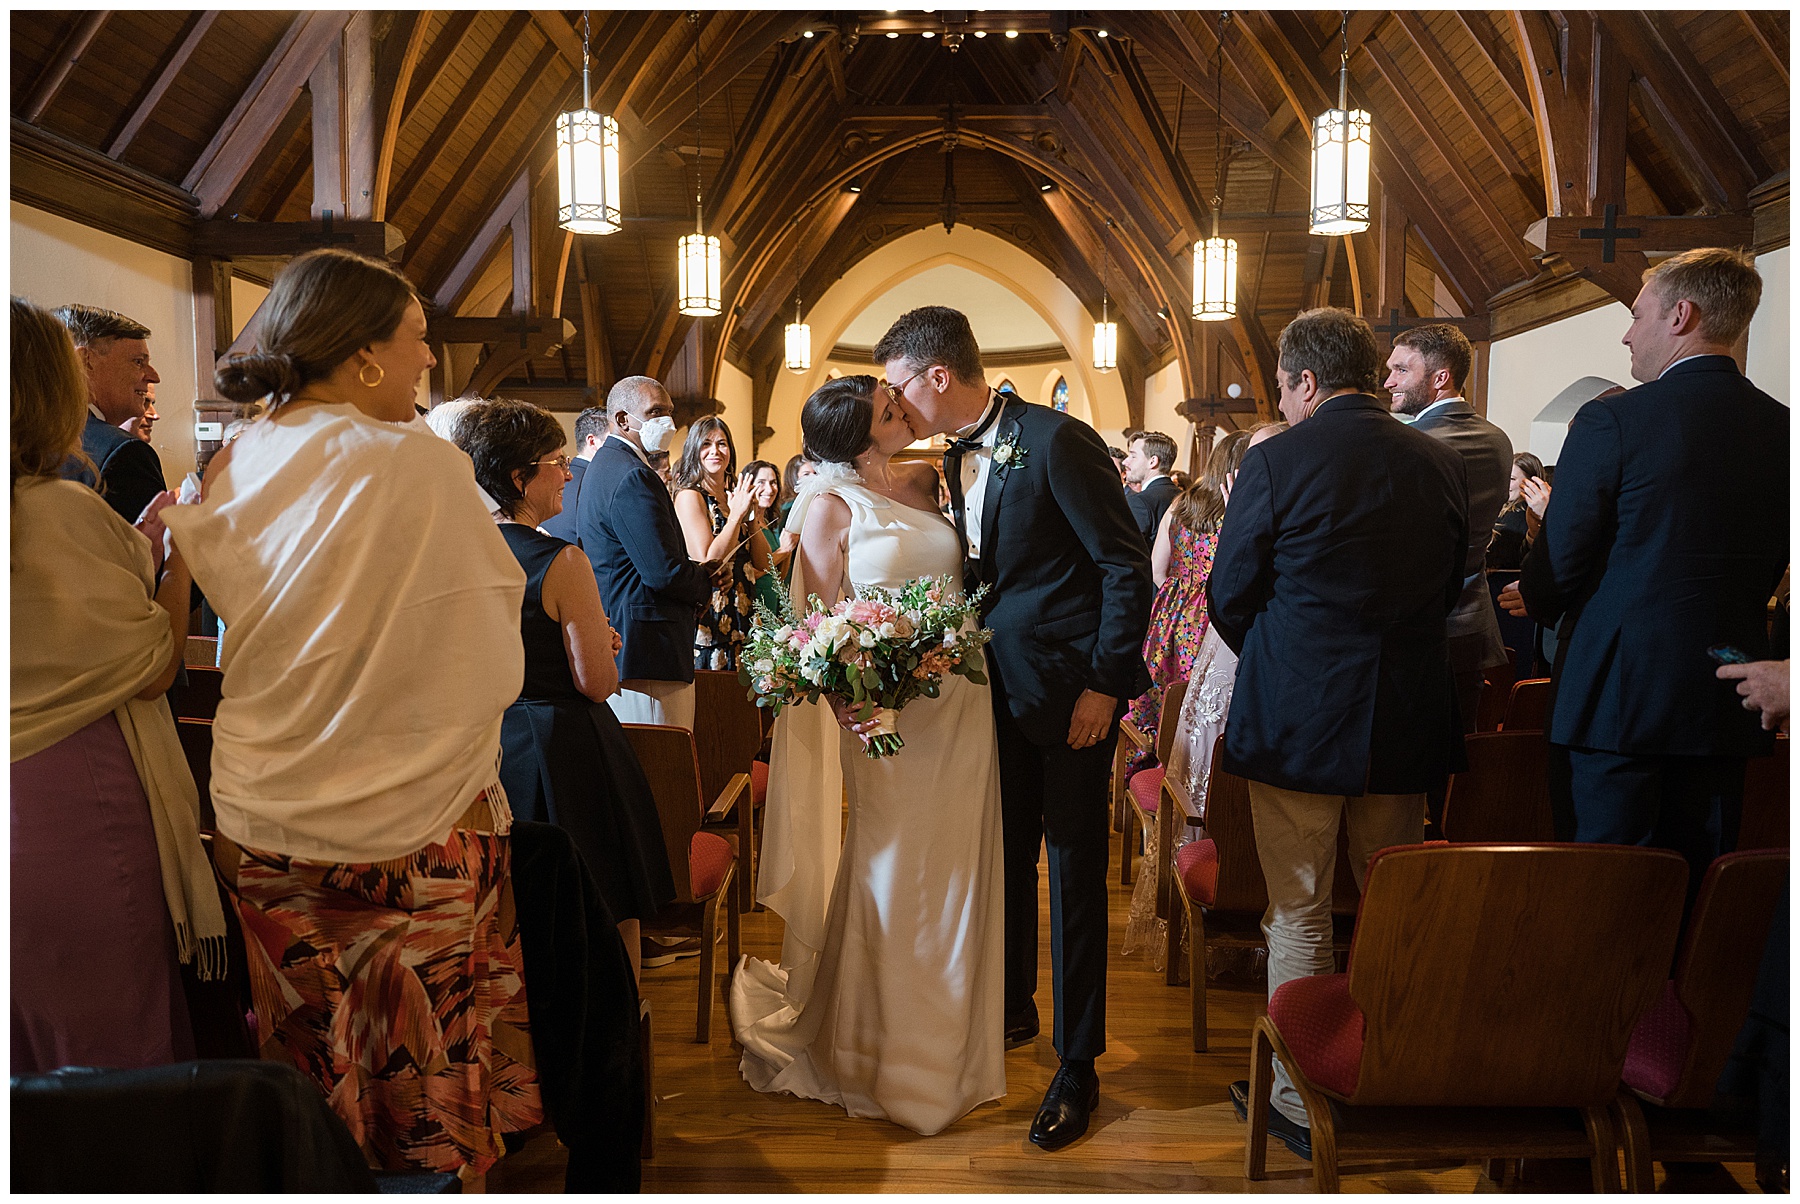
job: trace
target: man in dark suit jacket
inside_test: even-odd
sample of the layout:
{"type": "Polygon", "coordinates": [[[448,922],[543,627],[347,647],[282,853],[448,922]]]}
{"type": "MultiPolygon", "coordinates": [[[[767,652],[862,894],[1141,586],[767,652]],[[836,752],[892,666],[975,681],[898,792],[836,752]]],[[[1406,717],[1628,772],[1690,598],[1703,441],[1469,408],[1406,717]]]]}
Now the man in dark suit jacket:
{"type": "Polygon", "coordinates": [[[159,457],[150,444],[122,430],[120,424],[145,415],[151,388],[161,380],[150,361],[147,340],[151,330],[123,314],[93,306],[69,305],[54,311],[69,329],[87,378],[90,401],[88,418],[82,433],[82,449],[98,471],[98,477],[73,457],[64,466],[61,475],[98,489],[109,505],[129,523],[136,524],[149,502],[166,488],[159,457]]]}
{"type": "Polygon", "coordinates": [[[673,434],[673,406],[665,387],[649,377],[628,377],[615,384],[607,399],[608,434],[586,469],[576,523],[579,542],[594,568],[606,614],[623,641],[617,660],[621,692],[608,701],[622,722],[667,724],[693,729],[694,640],[697,610],[712,594],[711,565],[697,564],[688,557],[670,496],[648,463],[645,452],[660,450],[673,434]]]}
{"type": "Polygon", "coordinates": [[[1148,431],[1133,436],[1124,463],[1126,485],[1135,487],[1135,492],[1127,492],[1126,500],[1147,547],[1153,547],[1157,531],[1164,515],[1179,492],[1168,474],[1172,471],[1177,454],[1174,441],[1162,432],[1148,431]]]}
{"type": "Polygon", "coordinates": [[[1389,372],[1384,387],[1393,397],[1393,412],[1412,418],[1412,428],[1443,442],[1462,457],[1466,471],[1469,537],[1463,593],[1448,621],[1448,646],[1462,731],[1474,732],[1485,670],[1507,663],[1494,602],[1486,584],[1486,552],[1509,489],[1513,450],[1507,434],[1476,411],[1462,395],[1473,357],[1470,343],[1459,329],[1443,323],[1409,328],[1396,339],[1387,363],[1389,372]]]}
{"type": "MultiPolygon", "coordinates": [[[[1462,594],[1469,537],[1463,460],[1445,445],[1394,420],[1373,393],[1381,359],[1368,323],[1342,309],[1302,313],[1281,335],[1277,373],[1282,412],[1293,428],[1249,450],[1236,478],[1208,586],[1212,626],[1241,658],[1226,731],[1223,767],[1248,779],[1257,846],[1268,888],[1268,993],[1290,980],[1333,970],[1330,913],[1339,816],[1347,811],[1350,858],[1359,888],[1369,855],[1383,847],[1422,839],[1425,792],[1460,764],[1461,732],[1452,724],[1452,682],[1446,651],[1446,619],[1462,594]]],[[[1305,1108],[1284,1074],[1277,1072],[1270,1130],[1297,1147],[1308,1143],[1305,1108]]],[[[1245,1106],[1248,1084],[1233,1084],[1234,1103],[1245,1106]]]]}
{"type": "Polygon", "coordinates": [[[1730,355],[1760,300],[1761,282],[1749,257],[1734,251],[1704,248],[1673,257],[1647,272],[1626,336],[1638,388],[1590,402],[1577,413],[1562,448],[1542,532],[1527,556],[1517,594],[1532,617],[1570,632],[1557,657],[1558,684],[1548,739],[1570,750],[1577,840],[1670,847],[1688,858],[1690,901],[1711,858],[1734,847],[1747,757],[1769,753],[1771,737],[1716,672],[1707,650],[1727,644],[1754,660],[1768,656],[1766,607],[1788,560],[1788,409],[1748,382],[1730,355]]]}
{"type": "Polygon", "coordinates": [[[988,389],[969,320],[957,310],[933,306],[907,312],[888,330],[873,352],[916,434],[955,433],[944,467],[970,587],[989,586],[981,617],[994,634],[988,653],[1001,779],[1005,880],[1005,1030],[1009,1046],[1037,1035],[1038,861],[1046,844],[1050,869],[1055,1046],[1063,1061],[1030,1128],[1030,1140],[1046,1149],[1058,1149],[1085,1133],[1099,1094],[1094,1059],[1104,1050],[1109,818],[1107,795],[1117,721],[1127,702],[1150,685],[1141,650],[1154,592],[1148,560],[1105,445],[1091,427],[1054,410],[988,389]]]}
{"type": "Polygon", "coordinates": [[[570,542],[579,543],[577,520],[582,483],[588,466],[606,434],[606,411],[604,407],[587,407],[578,414],[574,428],[577,452],[569,465],[571,477],[563,488],[561,512],[541,525],[542,529],[552,535],[570,542]]]}

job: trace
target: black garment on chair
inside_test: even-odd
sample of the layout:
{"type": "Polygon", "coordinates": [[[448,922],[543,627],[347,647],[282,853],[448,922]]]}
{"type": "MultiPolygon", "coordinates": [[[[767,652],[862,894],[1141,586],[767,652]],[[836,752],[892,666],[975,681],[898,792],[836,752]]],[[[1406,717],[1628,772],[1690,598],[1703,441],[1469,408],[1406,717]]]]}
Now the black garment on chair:
{"type": "Polygon", "coordinates": [[[130,1071],[77,1068],[12,1078],[11,1189],[15,1192],[169,1193],[222,1192],[375,1192],[378,1185],[350,1134],[313,1081],[287,1064],[246,1059],[187,1062],[130,1071]]]}
{"type": "Polygon", "coordinates": [[[627,953],[611,913],[569,836],[557,826],[515,820],[512,831],[512,878],[522,943],[526,989],[540,1088],[547,1112],[569,1154],[564,1186],[567,1192],[638,1192],[644,1115],[638,996],[627,953]]]}
{"type": "Polygon", "coordinates": [[[654,797],[618,720],[607,705],[592,702],[577,690],[559,624],[545,614],[542,604],[543,579],[553,561],[569,544],[528,527],[508,523],[500,529],[528,577],[520,616],[526,666],[521,697],[505,712],[501,735],[501,781],[517,818],[557,824],[568,832],[616,920],[649,919],[675,899],[676,891],[654,797]]]}

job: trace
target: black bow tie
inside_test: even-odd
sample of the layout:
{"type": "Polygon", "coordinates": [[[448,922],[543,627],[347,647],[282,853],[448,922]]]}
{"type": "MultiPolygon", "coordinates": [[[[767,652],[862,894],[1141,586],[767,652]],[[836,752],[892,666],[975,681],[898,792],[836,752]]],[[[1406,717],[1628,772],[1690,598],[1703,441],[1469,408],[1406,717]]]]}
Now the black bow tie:
{"type": "Polygon", "coordinates": [[[992,402],[975,429],[966,436],[953,437],[948,444],[948,454],[959,455],[979,448],[986,433],[997,421],[1000,414],[1004,408],[1004,401],[996,397],[992,402]]]}

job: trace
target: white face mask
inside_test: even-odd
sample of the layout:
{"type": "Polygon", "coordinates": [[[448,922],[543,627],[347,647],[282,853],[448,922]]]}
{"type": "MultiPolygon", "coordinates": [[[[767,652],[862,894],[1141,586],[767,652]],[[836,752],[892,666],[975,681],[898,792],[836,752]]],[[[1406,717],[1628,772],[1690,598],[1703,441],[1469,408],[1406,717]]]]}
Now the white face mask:
{"type": "Polygon", "coordinates": [[[665,416],[642,422],[636,429],[645,453],[654,454],[662,452],[677,429],[673,418],[665,416]]]}

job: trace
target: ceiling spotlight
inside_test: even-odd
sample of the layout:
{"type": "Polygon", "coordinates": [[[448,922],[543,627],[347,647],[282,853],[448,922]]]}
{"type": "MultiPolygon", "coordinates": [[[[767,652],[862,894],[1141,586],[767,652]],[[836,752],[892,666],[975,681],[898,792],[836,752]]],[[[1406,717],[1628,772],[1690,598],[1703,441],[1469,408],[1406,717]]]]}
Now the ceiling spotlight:
{"type": "Polygon", "coordinates": [[[987,31],[983,30],[978,30],[973,34],[977,39],[981,39],[987,37],[987,31]]]}
{"type": "Polygon", "coordinates": [[[1038,192],[1047,193],[1055,190],[1056,185],[1048,176],[1040,176],[1037,183],[1038,192]]]}
{"type": "Polygon", "coordinates": [[[1241,397],[1243,392],[1242,388],[1238,383],[1233,383],[1227,386],[1226,391],[1227,396],[1233,399],[1241,397]]]}
{"type": "Polygon", "coordinates": [[[854,194],[860,194],[863,190],[863,186],[860,177],[854,177],[844,185],[844,192],[854,194]]]}
{"type": "Polygon", "coordinates": [[[1018,32],[1014,29],[1009,29],[1005,31],[1005,36],[1010,39],[1014,39],[1018,37],[1018,32]]]}
{"type": "Polygon", "coordinates": [[[815,36],[814,31],[809,29],[802,32],[802,36],[805,38],[810,39],[815,36]]]}
{"type": "Polygon", "coordinates": [[[921,32],[921,37],[928,39],[936,38],[936,33],[933,31],[927,30],[921,32]]]}
{"type": "Polygon", "coordinates": [[[890,39],[898,39],[900,35],[898,32],[890,31],[885,35],[890,39]]]}

